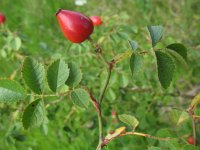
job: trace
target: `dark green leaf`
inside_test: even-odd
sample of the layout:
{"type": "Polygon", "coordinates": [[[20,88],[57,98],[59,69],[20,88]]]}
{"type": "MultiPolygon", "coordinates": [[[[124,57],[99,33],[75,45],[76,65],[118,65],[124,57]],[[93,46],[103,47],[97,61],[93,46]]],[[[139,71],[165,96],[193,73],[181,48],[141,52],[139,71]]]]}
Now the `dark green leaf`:
{"type": "Polygon", "coordinates": [[[38,99],[39,100],[34,101],[27,106],[23,114],[22,121],[24,128],[27,129],[31,127],[39,127],[44,122],[45,118],[45,111],[44,102],[42,100],[38,99]]]}
{"type": "Polygon", "coordinates": [[[136,41],[130,40],[129,39],[129,43],[133,51],[135,51],[138,47],[138,43],[136,41]]]}
{"type": "Polygon", "coordinates": [[[87,93],[84,89],[76,89],[72,91],[71,94],[71,99],[75,105],[76,105],[83,108],[87,108],[89,104],[90,98],[89,93],[88,95],[88,91],[87,93]]]}
{"type": "Polygon", "coordinates": [[[66,84],[70,87],[76,87],[80,82],[82,78],[82,73],[80,69],[75,63],[71,62],[71,64],[70,62],[68,66],[70,70],[70,71],[68,79],[67,78],[66,84]]]}
{"type": "Polygon", "coordinates": [[[21,100],[25,98],[25,94],[24,90],[17,82],[10,80],[6,79],[2,79],[1,81],[0,79],[0,102],[15,102],[21,100]]]}
{"type": "Polygon", "coordinates": [[[132,127],[133,130],[135,130],[135,129],[138,125],[139,123],[137,119],[133,116],[125,114],[121,114],[123,115],[119,115],[119,120],[132,127]]]}
{"type": "Polygon", "coordinates": [[[175,44],[171,44],[166,47],[167,48],[172,50],[176,52],[185,59],[186,62],[187,60],[187,49],[183,44],[177,43],[173,43],[175,44]]]}
{"type": "Polygon", "coordinates": [[[24,61],[22,70],[22,74],[24,79],[26,83],[32,91],[38,94],[41,94],[44,88],[45,72],[43,65],[42,65],[36,61],[29,57],[27,57],[24,61]]]}
{"type": "Polygon", "coordinates": [[[52,63],[48,69],[47,73],[47,77],[49,86],[52,91],[57,92],[58,89],[65,84],[66,81],[69,76],[69,71],[68,66],[64,61],[59,59],[52,63]]]}
{"type": "Polygon", "coordinates": [[[168,54],[162,51],[155,51],[157,61],[158,77],[160,82],[162,86],[162,87],[167,88],[170,84],[172,80],[175,69],[175,65],[173,60],[171,56],[168,54]]]}
{"type": "Polygon", "coordinates": [[[163,35],[163,27],[159,25],[157,26],[148,26],[148,28],[151,38],[152,42],[152,46],[155,47],[156,45],[161,39],[163,35]]]}
{"type": "Polygon", "coordinates": [[[165,51],[170,54],[175,60],[181,64],[186,68],[188,68],[188,65],[185,59],[180,55],[178,55],[180,54],[175,51],[169,49],[165,51]]]}

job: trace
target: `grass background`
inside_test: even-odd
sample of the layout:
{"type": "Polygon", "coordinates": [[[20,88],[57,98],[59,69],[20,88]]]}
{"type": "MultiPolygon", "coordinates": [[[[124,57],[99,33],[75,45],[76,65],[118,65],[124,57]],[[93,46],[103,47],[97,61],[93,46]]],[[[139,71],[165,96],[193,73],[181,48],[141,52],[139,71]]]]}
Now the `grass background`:
{"type": "MultiPolygon", "coordinates": [[[[174,149],[181,148],[186,143],[185,138],[192,134],[191,123],[189,121],[182,125],[177,127],[173,122],[171,118],[171,106],[177,107],[185,109],[190,104],[191,98],[186,97],[174,96],[179,91],[186,93],[199,86],[200,50],[200,9],[199,0],[116,0],[102,0],[100,1],[88,0],[86,5],[80,6],[76,6],[73,0],[36,0],[32,1],[28,0],[0,0],[0,11],[4,13],[7,19],[6,26],[11,32],[19,36],[22,40],[22,47],[17,53],[21,55],[30,56],[34,57],[38,60],[45,63],[46,67],[54,59],[59,58],[63,58],[69,61],[73,61],[80,65],[83,72],[83,79],[81,84],[92,88],[96,95],[99,88],[103,83],[105,76],[105,72],[103,68],[103,64],[99,64],[91,53],[93,49],[87,41],[80,45],[72,44],[63,37],[59,27],[54,13],[60,8],[81,12],[89,16],[96,15],[102,16],[103,22],[103,26],[95,28],[92,38],[96,41],[100,41],[107,59],[111,59],[117,54],[122,52],[128,49],[127,39],[132,39],[138,41],[141,49],[150,49],[150,39],[146,27],[148,25],[162,24],[165,30],[163,40],[157,47],[161,47],[174,42],[180,42],[186,45],[188,52],[190,69],[177,71],[176,76],[172,85],[168,90],[162,90],[157,80],[155,72],[155,61],[150,57],[145,57],[145,63],[143,67],[146,70],[143,76],[132,79],[127,60],[117,66],[112,76],[110,85],[105,100],[103,113],[105,120],[105,133],[123,125],[121,122],[113,123],[113,119],[110,111],[115,110],[118,114],[125,113],[132,114],[136,116],[140,122],[138,131],[155,135],[180,137],[179,144],[160,142],[140,137],[126,136],[110,143],[105,149],[136,150],[147,149],[153,146],[157,146],[163,149],[174,149]],[[142,93],[134,93],[127,90],[136,85],[138,87],[154,89],[153,91],[142,93]],[[112,34],[109,30],[113,30],[112,34]]],[[[71,101],[66,97],[61,103],[52,106],[47,109],[49,122],[47,135],[43,133],[47,129],[33,129],[29,131],[24,131],[20,122],[23,109],[29,102],[25,102],[11,105],[5,104],[0,104],[0,149],[17,150],[49,150],[53,149],[74,150],[86,150],[95,149],[98,142],[97,120],[92,105],[87,111],[75,110],[71,101]]],[[[15,68],[20,68],[22,61],[11,58],[0,58],[0,77],[9,77],[15,68]]],[[[19,70],[15,79],[21,81],[19,70]]],[[[6,42],[0,37],[1,46],[6,42]]],[[[55,99],[46,98],[46,103],[55,99]]]]}

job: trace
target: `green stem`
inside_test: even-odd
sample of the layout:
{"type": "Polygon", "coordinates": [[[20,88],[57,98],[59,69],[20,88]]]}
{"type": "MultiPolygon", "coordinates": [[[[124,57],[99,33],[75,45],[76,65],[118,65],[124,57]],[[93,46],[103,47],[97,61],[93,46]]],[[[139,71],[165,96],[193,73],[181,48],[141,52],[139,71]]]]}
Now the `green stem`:
{"type": "Polygon", "coordinates": [[[192,122],[193,134],[194,144],[196,147],[196,132],[195,119],[194,120],[193,116],[191,116],[192,120],[192,122]]]}
{"type": "Polygon", "coordinates": [[[102,103],[105,93],[109,83],[111,75],[112,65],[109,65],[108,72],[108,73],[105,84],[101,92],[99,98],[99,102],[101,108],[101,103],[102,103]]]}
{"type": "Polygon", "coordinates": [[[98,148],[100,146],[101,148],[101,144],[103,141],[103,125],[102,118],[101,111],[100,109],[98,113],[98,117],[99,131],[99,144],[98,148]]]}

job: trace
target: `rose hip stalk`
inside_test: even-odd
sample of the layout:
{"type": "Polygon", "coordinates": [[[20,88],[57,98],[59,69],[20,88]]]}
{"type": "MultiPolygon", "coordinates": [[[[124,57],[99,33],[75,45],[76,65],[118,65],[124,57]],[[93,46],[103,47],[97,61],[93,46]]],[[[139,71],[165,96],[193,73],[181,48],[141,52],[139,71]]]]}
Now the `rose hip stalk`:
{"type": "Polygon", "coordinates": [[[80,43],[84,41],[89,38],[90,34],[92,34],[94,27],[92,22],[90,18],[80,13],[72,11],[59,9],[56,14],[57,19],[60,25],[61,29],[64,34],[65,37],[70,41],[74,43],[80,43]]]}

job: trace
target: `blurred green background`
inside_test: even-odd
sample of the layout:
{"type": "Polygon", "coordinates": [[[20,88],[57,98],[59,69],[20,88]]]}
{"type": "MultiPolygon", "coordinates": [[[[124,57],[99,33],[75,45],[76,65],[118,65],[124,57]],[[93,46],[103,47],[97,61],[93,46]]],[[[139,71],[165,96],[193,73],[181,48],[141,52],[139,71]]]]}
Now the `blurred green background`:
{"type": "MultiPolygon", "coordinates": [[[[67,61],[74,61],[81,67],[83,74],[82,86],[86,86],[92,89],[96,95],[104,81],[106,73],[103,64],[100,64],[93,52],[94,49],[87,40],[82,44],[73,44],[66,40],[62,34],[55,16],[55,12],[60,8],[77,11],[89,16],[97,15],[102,17],[103,21],[103,25],[95,28],[92,38],[100,43],[103,48],[103,53],[108,60],[130,48],[127,41],[130,39],[135,40],[139,43],[139,47],[143,50],[147,50],[151,48],[151,41],[146,26],[160,24],[164,26],[164,36],[162,42],[157,46],[161,48],[172,43],[179,42],[183,43],[188,49],[188,63],[190,67],[187,69],[178,69],[172,84],[167,90],[163,90],[158,82],[157,76],[155,72],[156,67],[154,59],[150,56],[145,56],[142,75],[133,79],[131,75],[128,59],[117,65],[112,75],[111,81],[104,102],[103,107],[104,125],[106,133],[124,125],[111,115],[111,111],[115,111],[119,114],[125,113],[135,115],[141,123],[136,131],[159,136],[179,137],[179,141],[163,142],[136,136],[128,136],[124,138],[120,138],[110,143],[105,149],[110,150],[142,150],[149,149],[153,150],[153,146],[159,147],[163,150],[190,149],[186,145],[186,138],[192,134],[191,122],[190,119],[179,125],[176,125],[176,116],[180,113],[171,108],[174,107],[182,109],[186,109],[189,105],[193,96],[197,94],[200,90],[200,5],[199,0],[101,0],[87,0],[85,4],[81,6],[76,5],[74,0],[59,0],[55,1],[51,0],[0,0],[0,12],[4,13],[7,20],[5,25],[0,28],[0,77],[5,78],[10,77],[15,74],[13,78],[21,82],[21,76],[20,69],[24,56],[31,56],[44,63],[46,68],[54,59],[63,58],[67,61]],[[17,51],[5,49],[9,36],[19,37],[22,43],[17,51]]],[[[5,150],[91,150],[95,149],[98,142],[98,129],[97,118],[92,105],[85,111],[79,109],[75,109],[69,98],[65,97],[60,103],[51,106],[47,108],[48,116],[48,122],[46,126],[39,129],[24,130],[20,122],[22,113],[29,100],[14,104],[0,104],[0,149],[5,150]]],[[[46,98],[46,104],[57,99],[55,98],[46,98]]],[[[200,140],[200,132],[197,130],[199,138],[200,140]]]]}

